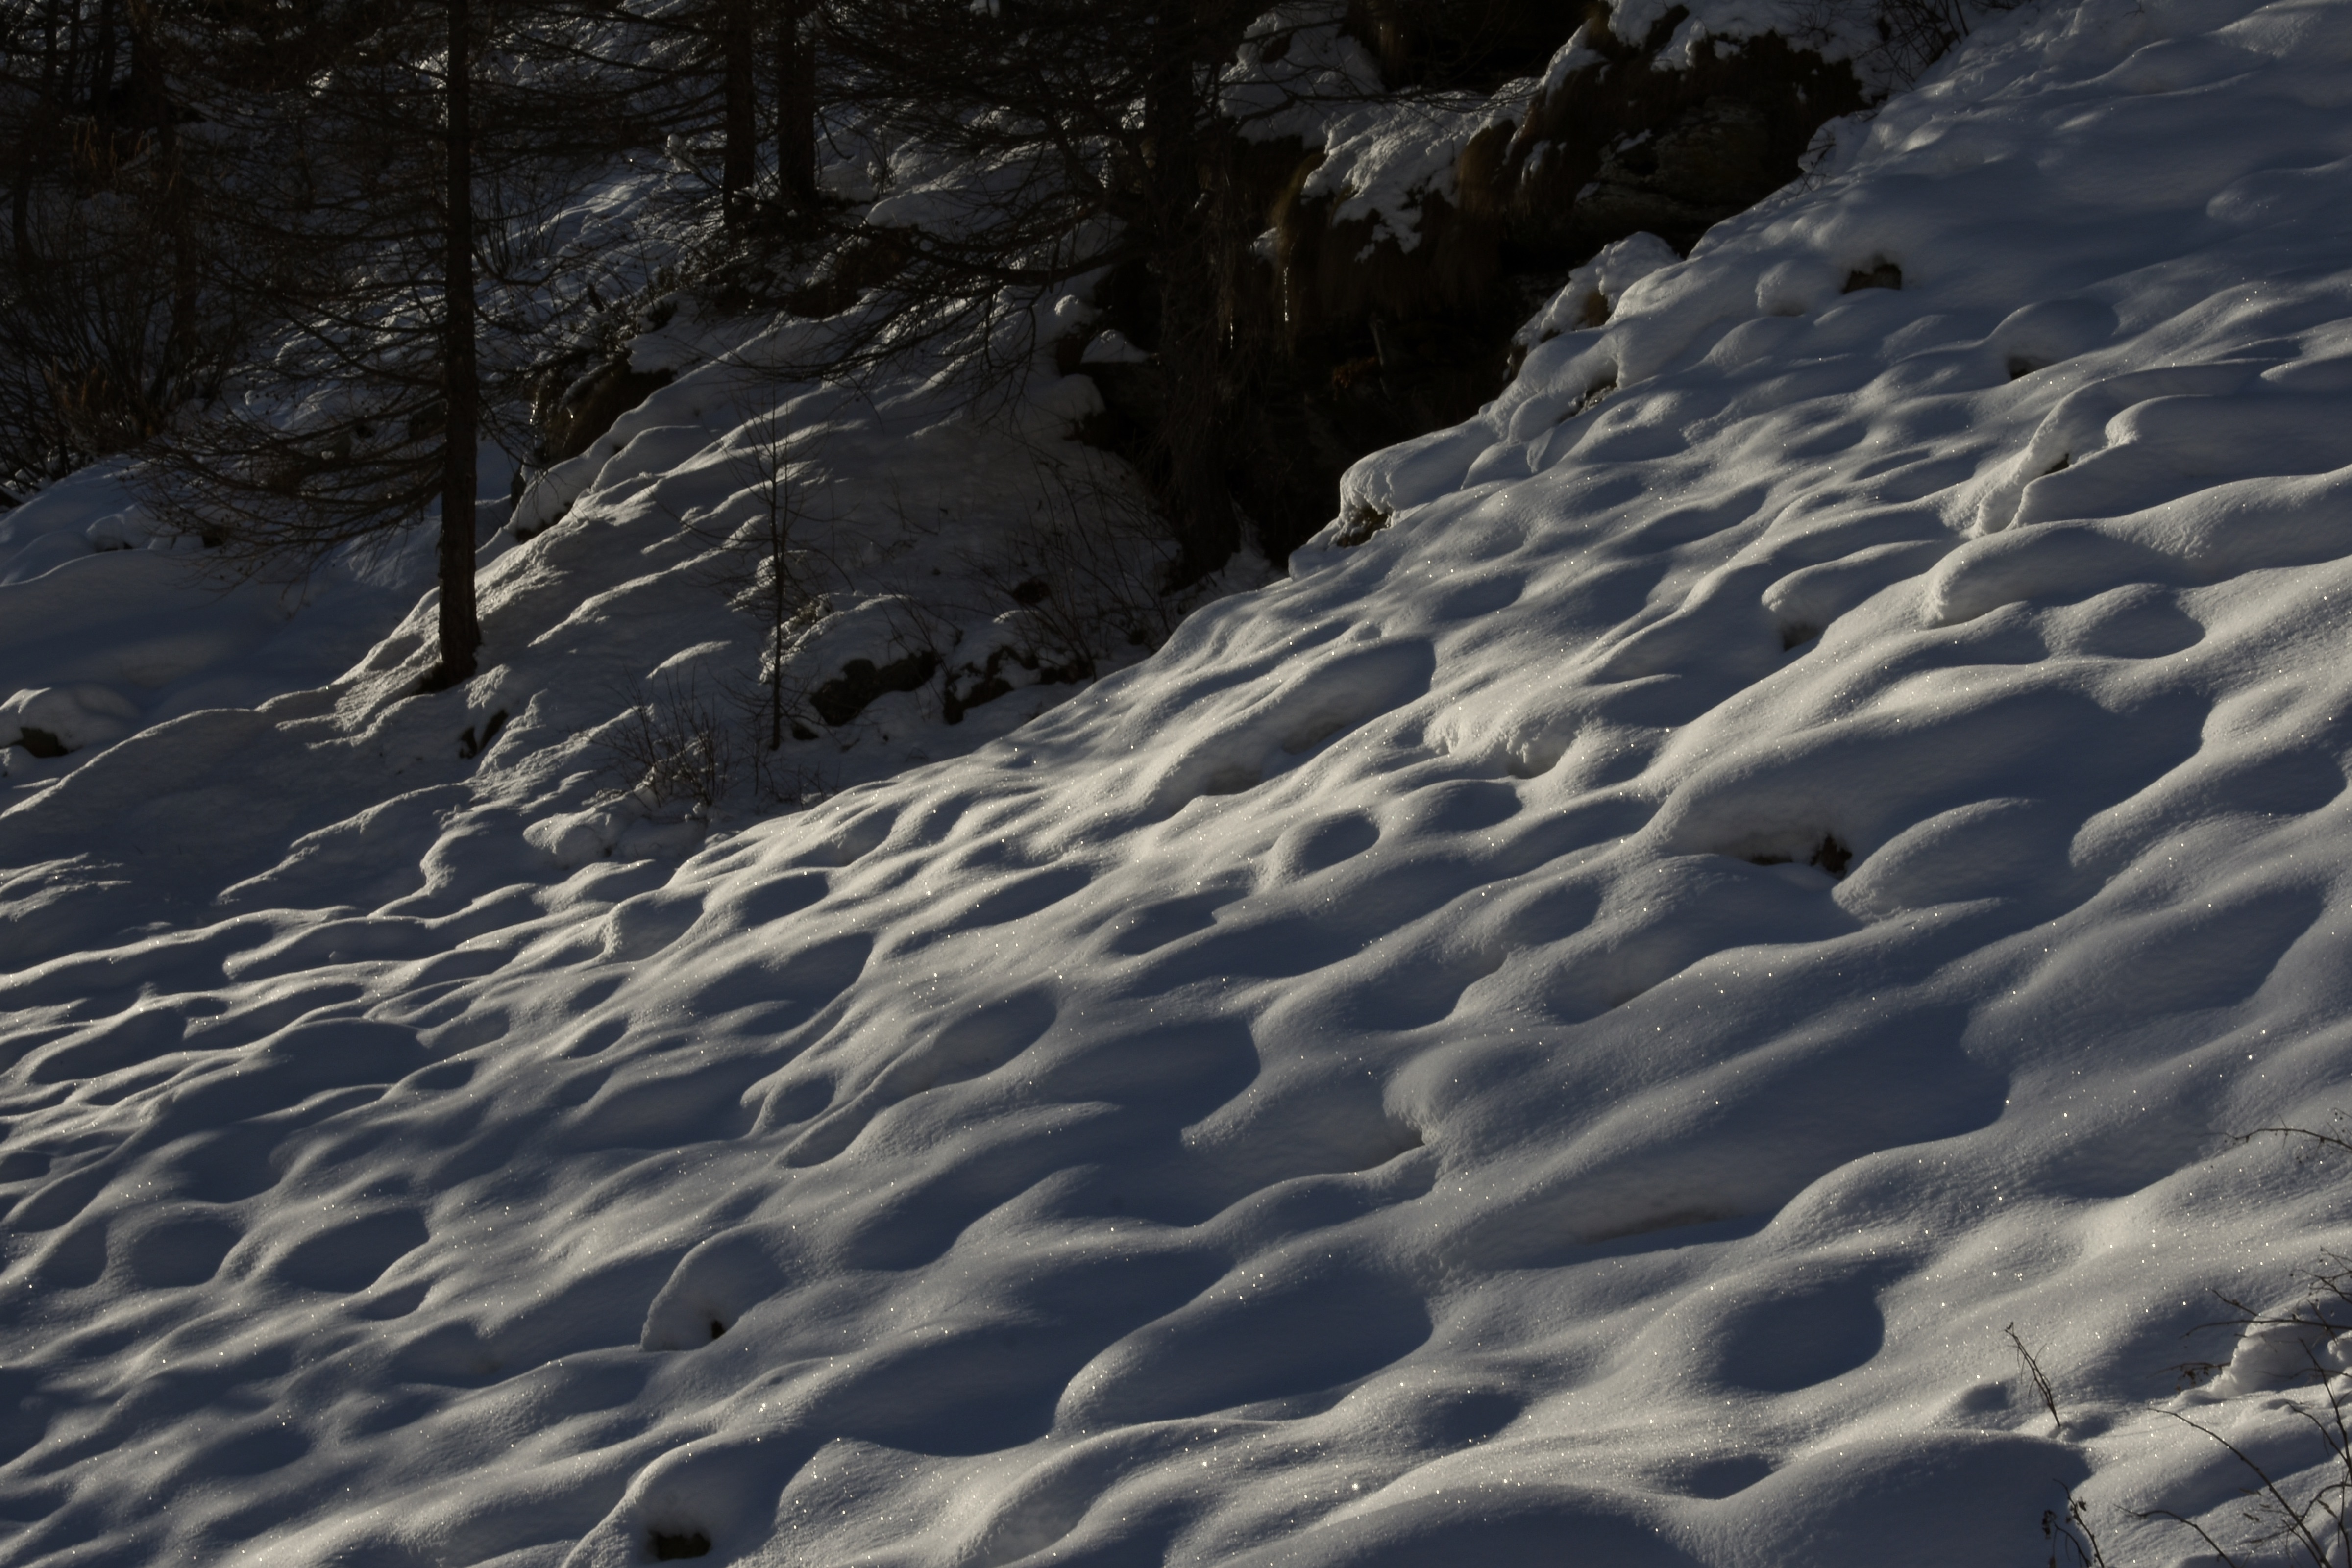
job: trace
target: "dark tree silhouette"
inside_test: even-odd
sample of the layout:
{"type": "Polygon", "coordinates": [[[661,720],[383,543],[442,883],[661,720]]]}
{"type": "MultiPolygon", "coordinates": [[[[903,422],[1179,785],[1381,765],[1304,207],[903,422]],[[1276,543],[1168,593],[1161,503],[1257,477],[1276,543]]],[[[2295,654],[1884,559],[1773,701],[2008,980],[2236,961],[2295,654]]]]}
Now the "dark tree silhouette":
{"type": "Polygon", "coordinates": [[[1220,110],[1220,69],[1233,59],[1255,9],[1228,0],[831,0],[821,33],[847,103],[900,143],[927,149],[939,176],[901,172],[901,185],[842,247],[841,271],[876,279],[857,325],[838,344],[843,363],[887,357],[914,342],[946,349],[979,384],[1027,364],[1034,305],[1076,279],[1123,268],[1142,282],[1150,342],[1164,390],[1147,462],[1179,547],[1176,579],[1187,582],[1217,569],[1239,544],[1239,523],[1226,479],[1239,388],[1247,382],[1258,336],[1242,302],[1260,214],[1250,212],[1239,181],[1240,121],[1220,110]]]}
{"type": "Polygon", "coordinates": [[[438,685],[474,674],[481,638],[475,601],[477,452],[486,437],[523,451],[518,397],[556,320],[583,296],[600,259],[558,244],[548,221],[582,178],[659,120],[634,115],[622,19],[556,5],[438,3],[320,5],[293,37],[279,24],[186,30],[179,60],[218,142],[234,150],[211,197],[229,213],[224,287],[268,322],[270,352],[226,383],[223,395],[175,425],[143,473],[153,508],[218,543],[215,562],[248,574],[301,571],[349,544],[389,542],[437,509],[438,685]],[[289,51],[317,62],[297,89],[256,92],[256,76],[289,51]]]}
{"type": "Polygon", "coordinates": [[[205,145],[186,138],[165,89],[153,7],[118,0],[23,0],[0,7],[0,177],[6,179],[6,243],[0,249],[0,486],[35,486],[151,437],[182,401],[205,394],[241,344],[240,321],[219,293],[205,287],[206,256],[217,238],[205,206],[194,196],[205,181],[205,145]]]}

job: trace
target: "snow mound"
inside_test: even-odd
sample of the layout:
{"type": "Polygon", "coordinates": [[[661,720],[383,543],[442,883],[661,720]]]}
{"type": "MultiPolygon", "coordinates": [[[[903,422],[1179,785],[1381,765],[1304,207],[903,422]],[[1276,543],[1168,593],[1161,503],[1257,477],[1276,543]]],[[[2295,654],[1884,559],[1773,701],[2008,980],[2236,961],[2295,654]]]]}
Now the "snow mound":
{"type": "MultiPolygon", "coordinates": [[[[564,520],[501,558],[484,602],[532,651],[465,690],[393,700],[398,638],[336,689],[143,730],[0,817],[6,940],[40,959],[6,979],[0,1488],[8,1562],[621,1564],[686,1553],[763,1563],[1783,1564],[1897,1557],[1932,1568],[2037,1560],[2056,1487],[2236,1527],[2236,1480],[2203,1437],[2147,1412],[2217,1282],[2267,1304],[2340,1226],[2330,1176],[2232,1132],[2325,1118],[2352,1069],[2346,799],[2352,362],[2352,4],[2099,0],[1989,33],[1799,188],[1622,287],[1603,323],[1559,307],[1507,393],[1475,421],[1360,463],[1346,500],[1388,526],[1326,531],[1277,585],[1195,613],[1163,650],[978,751],[710,842],[682,864],[601,855],[616,826],[587,816],[562,674],[614,637],[677,648],[709,601],[628,520],[694,493],[684,424],[654,406],[582,469],[564,520]],[[2063,1441],[2010,1360],[2013,1323],[2056,1386],[2063,1441]],[[513,715],[463,767],[451,740],[513,715]]],[[[2263,1340],[2234,1359],[2206,1418],[2281,1457],[2297,1418],[2257,1386],[2293,1358],[2263,1340]]],[[[2102,1513],[2118,1560],[2179,1549],[2159,1524],[2102,1513]]]]}

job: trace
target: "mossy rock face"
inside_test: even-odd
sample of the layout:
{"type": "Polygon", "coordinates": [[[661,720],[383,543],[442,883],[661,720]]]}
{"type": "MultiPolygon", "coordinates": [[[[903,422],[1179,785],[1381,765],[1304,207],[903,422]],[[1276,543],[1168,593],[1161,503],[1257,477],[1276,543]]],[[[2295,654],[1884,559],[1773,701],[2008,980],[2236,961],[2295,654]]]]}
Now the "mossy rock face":
{"type": "Polygon", "coordinates": [[[1371,216],[1334,223],[1330,215],[1341,198],[1337,194],[1294,201],[1276,226],[1275,264],[1282,319],[1293,342],[1334,330],[1348,331],[1377,318],[1405,323],[1478,310],[1488,300],[1505,268],[1502,224],[1431,194],[1423,199],[1415,214],[1416,244],[1407,250],[1371,216]]]}
{"type": "Polygon", "coordinates": [[[1638,47],[1596,29],[1586,36],[1603,58],[1572,73],[1530,109],[1481,190],[1465,192],[1465,205],[1488,205],[1504,214],[1506,244],[1572,264],[1631,232],[1650,231],[1685,251],[1708,228],[1794,179],[1812,135],[1824,121],[1864,107],[1863,86],[1851,69],[1769,34],[1740,41],[1700,40],[1687,65],[1660,69],[1655,63],[1687,16],[1679,6],[1663,16],[1638,47]]]}
{"type": "MultiPolygon", "coordinates": [[[[1334,220],[1349,192],[1307,193],[1326,154],[1297,142],[1248,143],[1229,171],[1235,199],[1273,231],[1272,253],[1247,271],[1233,294],[1225,483],[1276,562],[1332,519],[1339,474],[1361,455],[1471,417],[1512,374],[1511,335],[1578,267],[1608,244],[1644,231],[1685,253],[1703,232],[1791,181],[1822,122],[1864,106],[1854,72],[1770,35],[1739,41],[1678,36],[1688,12],[1671,8],[1637,44],[1615,37],[1604,11],[1519,0],[1352,0],[1347,26],[1379,57],[1387,82],[1486,89],[1538,72],[1578,27],[1592,56],[1513,122],[1490,125],[1463,145],[1453,170],[1453,197],[1426,192],[1411,213],[1334,220]],[[1414,242],[1408,249],[1391,230],[1409,224],[1414,242]]],[[[1093,377],[1105,405],[1077,433],[1158,474],[1153,437],[1171,407],[1166,376],[1153,362],[1082,364],[1076,341],[1060,368],[1093,377]]],[[[1162,328],[1157,280],[1146,265],[1127,263],[1096,286],[1097,328],[1112,328],[1150,354],[1162,328]]],[[[1594,299],[1592,321],[1605,318],[1610,301],[1594,299]]]]}
{"type": "Polygon", "coordinates": [[[1512,280],[1563,273],[1612,242],[1645,230],[1685,252],[1703,232],[1794,179],[1813,134],[1825,121],[1864,107],[1864,91],[1852,70],[1769,35],[1737,41],[1698,39],[1687,63],[1662,68],[1660,61],[1687,16],[1680,7],[1668,11],[1636,46],[1590,22],[1581,35],[1596,56],[1531,105],[1517,125],[1496,125],[1469,142],[1455,162],[1454,200],[1430,194],[1411,216],[1418,241],[1408,250],[1366,217],[1334,223],[1341,194],[1304,195],[1322,154],[1298,149],[1287,181],[1265,193],[1275,239],[1275,310],[1293,348],[1306,350],[1318,338],[1349,338],[1343,358],[1361,357],[1370,320],[1475,321],[1528,291],[1512,280]]]}
{"type": "MultiPolygon", "coordinates": [[[[1529,107],[1517,124],[1490,127],[1464,146],[1454,171],[1454,199],[1429,194],[1410,215],[1417,242],[1406,249],[1370,217],[1334,222],[1343,194],[1304,195],[1322,154],[1300,149],[1286,182],[1267,193],[1278,319],[1294,348],[1321,337],[1360,335],[1370,320],[1473,321],[1516,303],[1514,279],[1563,274],[1611,242],[1647,231],[1686,252],[1703,232],[1794,179],[1813,134],[1824,121],[1864,107],[1864,92],[1852,69],[1768,35],[1740,41],[1698,39],[1687,63],[1662,68],[1660,61],[1687,16],[1679,6],[1666,13],[1640,45],[1626,44],[1595,21],[1581,35],[1595,56],[1529,107]]],[[[1346,357],[1360,357],[1369,345],[1350,340],[1346,357]]]]}
{"type": "Polygon", "coordinates": [[[1575,204],[1574,220],[1580,228],[1595,232],[1683,234],[1704,230],[1782,184],[1771,162],[1769,127],[1765,115],[1752,105],[1735,99],[1717,97],[1669,124],[1664,132],[1612,150],[1603,157],[1594,178],[1575,204]]]}
{"type": "MultiPolygon", "coordinates": [[[[1606,244],[1645,231],[1685,252],[1706,230],[1794,179],[1813,134],[1824,121],[1864,106],[1854,72],[1770,35],[1738,41],[1698,39],[1685,63],[1659,68],[1688,13],[1672,8],[1637,45],[1615,38],[1601,14],[1511,6],[1507,0],[1358,0],[1349,25],[1379,52],[1391,82],[1446,79],[1444,70],[1541,65],[1578,24],[1597,56],[1530,106],[1518,123],[1486,130],[1463,147],[1454,172],[1454,200],[1430,194],[1412,215],[1418,241],[1407,250],[1367,218],[1334,223],[1341,195],[1304,195],[1322,154],[1298,147],[1287,180],[1273,185],[1271,154],[1259,151],[1251,188],[1264,195],[1275,236],[1262,330],[1281,346],[1256,379],[1233,489],[1276,558],[1329,520],[1339,474],[1362,454],[1468,417],[1505,383],[1510,334],[1582,263],[1606,244]]],[[[1142,415],[1140,388],[1106,389],[1107,403],[1142,415]]]]}

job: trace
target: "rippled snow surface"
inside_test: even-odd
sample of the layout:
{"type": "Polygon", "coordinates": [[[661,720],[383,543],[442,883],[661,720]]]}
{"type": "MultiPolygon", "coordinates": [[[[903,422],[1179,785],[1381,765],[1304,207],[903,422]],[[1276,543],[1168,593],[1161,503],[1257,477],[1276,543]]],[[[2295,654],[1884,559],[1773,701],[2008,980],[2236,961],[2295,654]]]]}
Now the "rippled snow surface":
{"type": "MultiPolygon", "coordinates": [[[[352,719],[349,690],[188,717],[127,740],[0,819],[9,942],[0,1190],[0,1562],[600,1567],[678,1555],[780,1564],[2021,1564],[2043,1559],[2039,1516],[2080,1481],[2119,1561],[2184,1562],[2182,1539],[2119,1510],[2166,1505],[2234,1529],[2237,1476],[2210,1444],[2153,1413],[2217,1284],[2267,1306],[2341,1229],[2336,1172],[2231,1134],[2352,1103],[2352,822],[2345,794],[2352,629],[2352,4],[2093,0],[2003,22],[1796,188],[1622,293],[1610,323],[1552,339],[1480,420],[1360,464],[1346,498],[1370,542],[1310,545],[1286,583],[1198,613],[1163,652],[984,749],[711,844],[690,859],[554,864],[513,802],[559,727],[524,721],[478,764],[417,761],[471,712],[458,691],[352,719]],[[2042,1359],[2068,1422],[2057,1437],[2000,1332],[2011,1322],[2042,1359]]],[[[562,637],[496,676],[499,701],[558,703],[566,647],[666,635],[568,598],[562,637]]],[[[495,592],[559,600],[591,515],[515,551],[495,592]]],[[[2289,1456],[2294,1414],[2255,1393],[2202,1407],[2259,1453],[2289,1456]]]]}

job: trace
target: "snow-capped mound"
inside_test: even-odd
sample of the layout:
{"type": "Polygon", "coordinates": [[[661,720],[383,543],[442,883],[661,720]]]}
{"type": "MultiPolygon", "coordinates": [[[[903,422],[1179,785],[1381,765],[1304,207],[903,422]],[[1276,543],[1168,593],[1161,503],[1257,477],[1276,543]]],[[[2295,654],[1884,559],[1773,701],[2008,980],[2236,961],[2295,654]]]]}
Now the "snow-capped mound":
{"type": "MultiPolygon", "coordinates": [[[[2117,1508],[2172,1508],[2235,1530],[2238,1479],[2204,1437],[2145,1413],[2215,1283],[2267,1305],[2337,1217],[2326,1177],[2231,1133],[2326,1117],[2350,1071],[2344,756],[2352,586],[2350,4],[2094,3],[1987,35],[1799,189],[1559,326],[1480,419],[1360,465],[1339,521],[1273,587],[1197,613],[1162,651],[991,746],[713,843],[691,858],[561,865],[521,778],[562,771],[527,707],[590,642],[591,614],[490,691],[413,699],[336,731],[332,693],[123,742],[5,819],[20,928],[177,898],[170,930],[39,964],[5,983],[8,1236],[0,1508],[8,1562],[615,1564],[683,1556],[779,1563],[2000,1563],[2041,1560],[2040,1514],[2083,1478],[2116,1561],[2182,1550],[2117,1508]],[[518,714],[474,775],[445,759],[384,791],[394,740],[473,728],[493,697],[518,714]],[[2053,1381],[2063,1435],[2012,1366],[2012,1323],[2053,1381]]],[[[2285,1469],[2300,1421],[2260,1386],[2263,1340],[2200,1413],[2285,1469]]],[[[501,566],[522,605],[537,541],[501,566]]]]}

